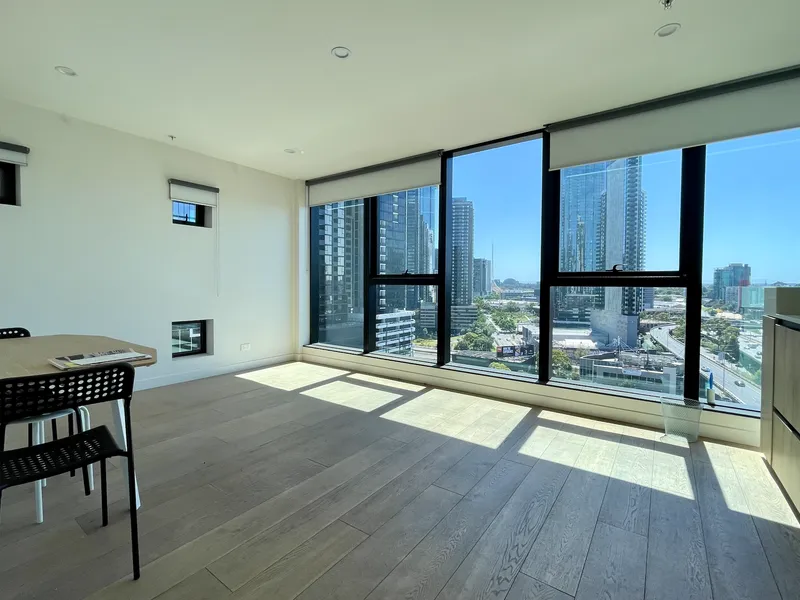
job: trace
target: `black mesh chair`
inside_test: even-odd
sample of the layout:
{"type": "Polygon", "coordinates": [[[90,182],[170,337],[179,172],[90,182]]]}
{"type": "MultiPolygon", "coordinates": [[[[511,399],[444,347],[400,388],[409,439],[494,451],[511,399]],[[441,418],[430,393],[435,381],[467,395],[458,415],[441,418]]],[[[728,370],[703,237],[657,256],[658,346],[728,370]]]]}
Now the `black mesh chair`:
{"type": "Polygon", "coordinates": [[[31,337],[30,331],[24,328],[20,327],[11,327],[9,328],[0,328],[0,340],[14,338],[27,338],[31,337]]]}
{"type": "Polygon", "coordinates": [[[134,580],[139,578],[138,528],[135,495],[134,457],[130,411],[135,373],[133,367],[126,363],[116,363],[53,374],[0,380],[0,504],[3,489],[36,481],[75,470],[100,461],[101,473],[102,517],[103,526],[108,525],[106,459],[117,456],[126,457],[128,462],[128,479],[134,580]],[[9,423],[33,416],[71,409],[75,410],[80,406],[109,402],[114,400],[123,400],[127,451],[120,448],[106,426],[101,426],[61,439],[30,447],[5,451],[5,429],[9,423]]]}
{"type": "MultiPolygon", "coordinates": [[[[28,329],[21,327],[8,327],[6,328],[0,328],[0,341],[7,339],[26,338],[30,338],[31,334],[28,329]]],[[[34,444],[34,424],[28,423],[28,445],[31,446],[34,444]]],[[[53,440],[58,440],[58,432],[57,421],[55,418],[51,420],[52,426],[52,436],[53,440]]],[[[74,428],[73,413],[69,413],[68,418],[68,429],[69,435],[74,435],[74,428]]],[[[84,474],[84,484],[86,491],[88,496],[90,486],[88,476],[85,472],[84,474]]],[[[76,475],[72,471],[71,476],[76,475]]],[[[80,421],[80,415],[77,420],[80,421]]]]}

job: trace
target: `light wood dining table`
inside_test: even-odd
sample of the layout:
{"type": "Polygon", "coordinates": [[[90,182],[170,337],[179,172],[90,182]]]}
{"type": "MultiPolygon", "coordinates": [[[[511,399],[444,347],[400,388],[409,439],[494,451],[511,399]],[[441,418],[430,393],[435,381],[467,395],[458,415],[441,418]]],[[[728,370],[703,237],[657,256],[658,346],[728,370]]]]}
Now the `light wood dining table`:
{"type": "MultiPolygon", "coordinates": [[[[157,353],[155,349],[108,337],[83,335],[54,335],[7,339],[0,342],[0,383],[3,379],[37,375],[43,375],[62,372],[48,362],[49,358],[79,354],[85,354],[130,348],[137,352],[149,355],[153,358],[130,362],[133,367],[141,367],[150,366],[157,363],[157,353]]],[[[117,400],[112,403],[112,417],[115,437],[121,448],[126,449],[126,438],[123,400],[117,400]]],[[[136,481],[135,489],[137,509],[141,506],[139,494],[138,481],[136,481]]],[[[121,468],[127,471],[127,459],[121,458],[121,468]]]]}

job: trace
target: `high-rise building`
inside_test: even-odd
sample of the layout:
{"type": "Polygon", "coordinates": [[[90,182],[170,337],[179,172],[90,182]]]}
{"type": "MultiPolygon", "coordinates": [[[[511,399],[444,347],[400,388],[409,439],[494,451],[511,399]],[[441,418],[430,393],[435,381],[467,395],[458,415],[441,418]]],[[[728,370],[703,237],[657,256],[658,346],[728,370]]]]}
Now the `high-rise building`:
{"type": "Polygon", "coordinates": [[[319,273],[313,275],[319,283],[319,298],[320,342],[349,346],[359,346],[363,338],[363,201],[354,200],[316,207],[312,215],[316,229],[317,244],[320,254],[318,264],[319,273]]]}
{"type": "MultiPolygon", "coordinates": [[[[597,255],[595,265],[599,270],[608,270],[617,266],[625,271],[643,271],[645,267],[645,253],[646,195],[641,186],[642,169],[640,156],[610,161],[607,166],[606,191],[601,195],[596,242],[597,255]]],[[[638,315],[644,308],[644,287],[627,287],[625,288],[607,288],[601,292],[602,308],[615,314],[630,315],[638,315]]]]}
{"type": "Polygon", "coordinates": [[[726,298],[726,287],[741,287],[750,285],[751,269],[748,264],[738,263],[731,263],[727,266],[714,269],[714,276],[713,299],[725,302],[726,298]]]}
{"type": "Polygon", "coordinates": [[[594,234],[598,231],[601,214],[601,196],[606,189],[606,162],[561,169],[560,244],[559,261],[560,271],[597,271],[596,259],[598,255],[596,245],[598,237],[594,234]]]}
{"type": "MultiPolygon", "coordinates": [[[[601,197],[606,188],[606,162],[561,169],[560,179],[560,220],[559,267],[561,271],[583,272],[597,270],[596,260],[598,255],[597,244],[597,233],[601,216],[601,197]]],[[[570,322],[580,315],[582,321],[589,309],[598,305],[601,290],[593,287],[570,286],[556,288],[555,295],[556,320],[570,322]]]]}
{"type": "Polygon", "coordinates": [[[473,296],[473,279],[474,267],[473,258],[474,236],[474,210],[473,203],[465,198],[453,198],[452,211],[452,234],[451,238],[452,274],[452,305],[457,306],[463,306],[472,304],[473,296]]]}
{"type": "MultiPolygon", "coordinates": [[[[378,196],[379,239],[378,274],[399,274],[403,273],[424,274],[434,273],[434,255],[438,192],[438,186],[429,186],[421,188],[378,196]]],[[[390,286],[380,285],[379,290],[379,313],[395,310],[417,310],[422,302],[434,301],[429,288],[420,286],[390,286]]]]}
{"type": "Polygon", "coordinates": [[[482,258],[473,258],[473,289],[474,295],[480,297],[489,295],[492,290],[492,265],[491,260],[482,258]]]}

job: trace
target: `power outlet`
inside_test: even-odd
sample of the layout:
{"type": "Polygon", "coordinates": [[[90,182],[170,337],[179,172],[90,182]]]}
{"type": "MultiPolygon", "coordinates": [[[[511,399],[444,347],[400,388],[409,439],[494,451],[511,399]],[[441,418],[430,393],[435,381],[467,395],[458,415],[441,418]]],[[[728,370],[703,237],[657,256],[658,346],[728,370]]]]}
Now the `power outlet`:
{"type": "Polygon", "coordinates": [[[251,349],[251,344],[249,343],[244,343],[240,345],[240,351],[245,352],[250,351],[251,349]]]}

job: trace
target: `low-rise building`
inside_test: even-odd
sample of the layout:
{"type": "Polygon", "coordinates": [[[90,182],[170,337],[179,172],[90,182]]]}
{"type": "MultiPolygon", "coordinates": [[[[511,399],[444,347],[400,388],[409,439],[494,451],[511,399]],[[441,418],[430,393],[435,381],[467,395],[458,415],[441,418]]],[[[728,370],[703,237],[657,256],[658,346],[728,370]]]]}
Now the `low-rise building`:
{"type": "Polygon", "coordinates": [[[400,310],[390,313],[376,314],[376,346],[378,351],[393,354],[410,356],[412,352],[412,343],[415,338],[415,323],[413,311],[400,310]]]}

